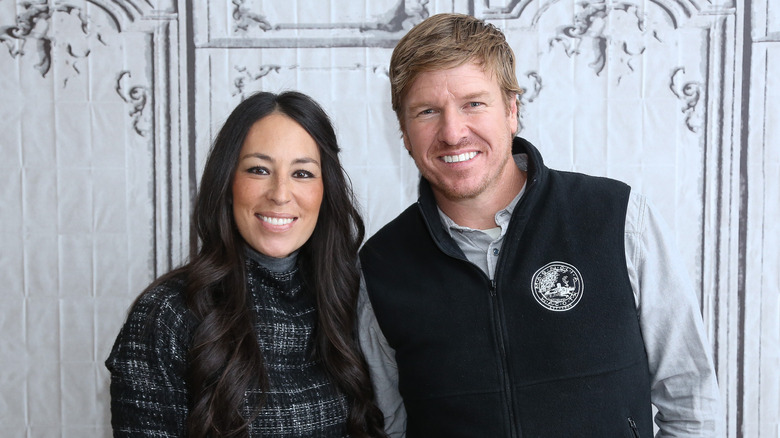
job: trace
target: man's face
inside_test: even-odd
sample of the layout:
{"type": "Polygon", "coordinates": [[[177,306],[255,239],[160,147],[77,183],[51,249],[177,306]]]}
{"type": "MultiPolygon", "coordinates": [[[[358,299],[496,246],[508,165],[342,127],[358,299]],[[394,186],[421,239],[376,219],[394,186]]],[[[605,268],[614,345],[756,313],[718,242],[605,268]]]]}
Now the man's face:
{"type": "Polygon", "coordinates": [[[505,100],[505,95],[499,87],[496,79],[475,63],[468,63],[460,66],[448,69],[421,73],[412,84],[403,102],[403,140],[422,175],[430,182],[437,197],[443,196],[451,201],[456,201],[489,196],[506,183],[511,174],[507,169],[515,165],[511,155],[512,139],[517,128],[517,108],[515,99],[509,99],[508,109],[505,100]]]}

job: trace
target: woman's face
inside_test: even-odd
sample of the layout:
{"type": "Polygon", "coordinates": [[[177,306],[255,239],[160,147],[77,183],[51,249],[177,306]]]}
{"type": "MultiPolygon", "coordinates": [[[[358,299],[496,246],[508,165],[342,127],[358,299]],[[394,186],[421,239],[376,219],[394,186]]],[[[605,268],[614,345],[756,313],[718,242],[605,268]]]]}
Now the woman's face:
{"type": "Polygon", "coordinates": [[[324,190],[323,185],[319,149],[314,139],[296,122],[287,116],[279,113],[272,113],[252,125],[242,146],[232,186],[233,212],[237,227],[244,240],[256,251],[271,257],[283,258],[300,248],[311,236],[316,225],[324,190]]]}

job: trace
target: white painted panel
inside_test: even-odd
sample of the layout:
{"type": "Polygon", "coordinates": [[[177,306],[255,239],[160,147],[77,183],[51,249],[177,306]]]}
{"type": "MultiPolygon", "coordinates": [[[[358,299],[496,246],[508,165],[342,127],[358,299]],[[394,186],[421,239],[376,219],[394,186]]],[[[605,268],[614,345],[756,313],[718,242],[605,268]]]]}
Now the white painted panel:
{"type": "Polygon", "coordinates": [[[417,171],[401,144],[390,102],[387,68],[393,44],[422,17],[439,12],[469,12],[488,19],[505,30],[518,58],[518,79],[526,90],[521,111],[522,135],[538,145],[551,167],[620,178],[649,196],[672,228],[682,255],[697,284],[708,331],[714,344],[730,437],[777,437],[780,432],[780,220],[780,10],[769,0],[665,0],[610,2],[569,0],[511,1],[378,0],[365,2],[251,0],[218,2],[73,0],[70,5],[0,1],[0,28],[15,30],[0,37],[0,297],[0,436],[109,436],[108,375],[103,364],[130,303],[152,278],[184,259],[189,245],[189,198],[216,130],[240,99],[255,90],[299,89],[317,98],[332,118],[370,235],[416,199],[417,171]],[[185,41],[191,24],[194,41],[185,41]]]}

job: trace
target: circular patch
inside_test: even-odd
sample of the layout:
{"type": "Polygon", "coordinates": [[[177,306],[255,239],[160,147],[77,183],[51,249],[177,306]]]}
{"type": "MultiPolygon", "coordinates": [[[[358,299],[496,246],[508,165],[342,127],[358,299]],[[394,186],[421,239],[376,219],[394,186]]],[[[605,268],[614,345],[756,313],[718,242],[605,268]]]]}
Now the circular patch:
{"type": "Polygon", "coordinates": [[[554,311],[566,311],[572,309],[580,301],[583,291],[583,283],[582,278],[578,270],[573,266],[567,263],[556,261],[547,264],[535,272],[532,278],[532,288],[533,296],[539,304],[548,309],[554,311]]]}

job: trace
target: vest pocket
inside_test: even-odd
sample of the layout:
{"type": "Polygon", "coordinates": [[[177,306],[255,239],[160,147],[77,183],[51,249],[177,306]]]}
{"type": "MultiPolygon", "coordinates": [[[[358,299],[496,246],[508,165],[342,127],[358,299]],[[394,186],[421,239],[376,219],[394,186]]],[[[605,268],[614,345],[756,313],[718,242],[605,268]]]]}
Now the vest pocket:
{"type": "Polygon", "coordinates": [[[631,431],[634,438],[640,438],[640,435],[636,424],[632,417],[628,417],[627,420],[631,431]]]}

